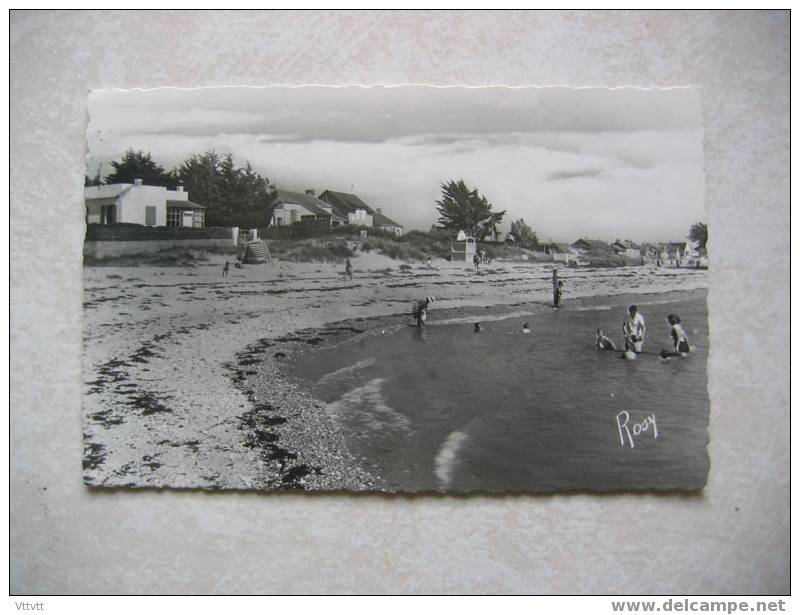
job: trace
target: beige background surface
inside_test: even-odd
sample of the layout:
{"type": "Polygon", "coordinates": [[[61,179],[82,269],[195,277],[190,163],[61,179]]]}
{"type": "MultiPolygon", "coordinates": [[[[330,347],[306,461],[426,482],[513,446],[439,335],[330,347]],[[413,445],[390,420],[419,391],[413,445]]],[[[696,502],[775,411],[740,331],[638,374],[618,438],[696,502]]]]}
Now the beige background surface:
{"type": "Polygon", "coordinates": [[[313,13],[13,12],[11,16],[11,591],[17,593],[406,593],[507,593],[780,593],[789,591],[789,13],[587,13],[441,12],[313,13]],[[709,367],[711,403],[710,482],[702,496],[392,497],[314,496],[184,492],[91,492],[81,483],[81,246],[83,235],[82,190],[87,91],[97,87],[383,83],[445,84],[702,86],[712,267],[710,295],[712,350],[709,367]]]}

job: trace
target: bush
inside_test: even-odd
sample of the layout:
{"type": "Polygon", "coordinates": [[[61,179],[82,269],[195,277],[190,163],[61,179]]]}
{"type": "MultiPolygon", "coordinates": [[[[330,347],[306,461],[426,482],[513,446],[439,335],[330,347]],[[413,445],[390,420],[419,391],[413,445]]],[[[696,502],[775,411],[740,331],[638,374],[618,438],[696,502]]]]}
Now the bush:
{"type": "Polygon", "coordinates": [[[318,240],[286,241],[268,241],[268,247],[272,256],[294,262],[342,262],[346,258],[351,257],[355,254],[344,241],[339,239],[329,240],[318,240]]]}

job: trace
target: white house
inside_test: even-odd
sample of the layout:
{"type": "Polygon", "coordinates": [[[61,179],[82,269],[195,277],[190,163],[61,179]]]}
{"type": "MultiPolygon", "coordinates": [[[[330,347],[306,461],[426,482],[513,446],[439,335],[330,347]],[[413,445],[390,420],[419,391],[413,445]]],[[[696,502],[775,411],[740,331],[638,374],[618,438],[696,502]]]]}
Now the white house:
{"type": "Polygon", "coordinates": [[[403,226],[395,222],[383,214],[381,208],[377,208],[373,217],[373,223],[374,227],[386,232],[393,233],[396,237],[400,237],[403,232],[403,226]]]}
{"type": "Polygon", "coordinates": [[[373,227],[373,217],[375,213],[370,207],[354,194],[326,190],[320,195],[319,199],[331,205],[333,209],[333,212],[346,219],[348,223],[362,226],[373,227]]]}
{"type": "Polygon", "coordinates": [[[617,239],[611,246],[616,254],[622,254],[630,258],[641,258],[641,247],[630,240],[621,240],[617,239]]]}
{"type": "Polygon", "coordinates": [[[278,190],[273,203],[274,207],[271,222],[272,226],[285,226],[300,222],[315,221],[327,221],[332,225],[347,223],[347,219],[334,212],[330,204],[316,198],[313,190],[307,190],[303,193],[283,190],[278,190]]]}
{"type": "Polygon", "coordinates": [[[205,219],[205,206],[190,201],[188,193],[180,186],[173,190],[158,186],[147,186],[137,179],[133,184],[125,183],[85,187],[86,224],[104,224],[127,223],[155,226],[203,227],[205,219]]]}

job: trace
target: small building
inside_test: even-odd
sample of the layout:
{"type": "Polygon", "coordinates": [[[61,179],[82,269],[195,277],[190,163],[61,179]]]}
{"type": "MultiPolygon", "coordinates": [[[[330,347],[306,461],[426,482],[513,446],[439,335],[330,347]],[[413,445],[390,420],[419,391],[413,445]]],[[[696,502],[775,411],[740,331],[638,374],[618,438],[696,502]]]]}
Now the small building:
{"type": "Polygon", "coordinates": [[[455,241],[451,243],[451,261],[459,261],[472,262],[473,259],[476,253],[476,243],[475,238],[467,235],[464,231],[460,231],[455,241]]]}
{"type": "Polygon", "coordinates": [[[630,240],[620,240],[618,239],[610,245],[615,254],[622,255],[632,258],[641,258],[641,247],[630,240]]]}
{"type": "Polygon", "coordinates": [[[373,227],[386,232],[393,233],[396,237],[400,237],[403,232],[403,226],[395,222],[383,214],[381,208],[377,208],[373,217],[373,227]]]}
{"type": "Polygon", "coordinates": [[[342,218],[346,219],[347,223],[356,225],[373,227],[373,218],[375,211],[354,194],[326,190],[320,195],[319,199],[331,205],[333,212],[342,218]]]}
{"type": "Polygon", "coordinates": [[[151,226],[203,227],[205,222],[205,206],[192,202],[181,185],[172,191],[164,187],[143,185],[142,180],[136,179],[133,184],[124,183],[85,187],[86,224],[105,224],[130,223],[151,226]]]}
{"type": "Polygon", "coordinates": [[[679,267],[687,264],[693,255],[692,246],[687,242],[669,242],[664,245],[662,256],[662,264],[666,264],[679,267]]]}
{"type": "Polygon", "coordinates": [[[346,218],[334,213],[332,206],[316,197],[314,190],[307,190],[303,192],[296,192],[284,190],[278,190],[275,198],[270,205],[274,206],[271,222],[272,226],[287,226],[292,224],[313,221],[327,221],[332,225],[337,225],[346,222],[346,218]]]}
{"type": "Polygon", "coordinates": [[[594,254],[607,254],[612,253],[612,249],[610,245],[604,241],[597,239],[593,239],[581,238],[572,243],[570,247],[577,253],[581,255],[594,254]]]}
{"type": "Polygon", "coordinates": [[[541,246],[545,255],[551,256],[554,261],[568,263],[572,260],[575,261],[576,252],[572,249],[570,245],[564,243],[550,242],[541,246]]]}
{"type": "Polygon", "coordinates": [[[658,244],[644,243],[640,245],[640,256],[644,264],[655,264],[660,263],[663,246],[658,244]]]}

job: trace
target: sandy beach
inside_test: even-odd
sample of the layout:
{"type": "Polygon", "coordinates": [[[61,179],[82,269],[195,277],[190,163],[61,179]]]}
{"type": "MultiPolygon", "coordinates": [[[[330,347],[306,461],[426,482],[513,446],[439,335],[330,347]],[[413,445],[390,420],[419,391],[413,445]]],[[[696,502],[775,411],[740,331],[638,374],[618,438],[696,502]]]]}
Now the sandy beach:
{"type": "MultiPolygon", "coordinates": [[[[390,323],[410,322],[411,301],[429,295],[436,297],[430,325],[492,307],[484,316],[531,315],[550,308],[552,263],[494,262],[477,272],[469,265],[437,260],[431,272],[421,263],[405,263],[379,255],[361,253],[353,259],[354,279],[345,279],[343,264],[276,261],[266,265],[249,265],[221,277],[223,256],[178,267],[85,267],[84,276],[85,483],[94,486],[119,486],[232,489],[384,490],[384,479],[351,453],[323,404],[280,371],[288,352],[297,347],[311,348],[332,339],[377,326],[375,317],[388,317],[390,323]]],[[[623,294],[656,294],[707,288],[707,272],[698,270],[639,267],[611,269],[560,269],[558,274],[565,283],[565,309],[579,309],[589,298],[623,294]]]]}

